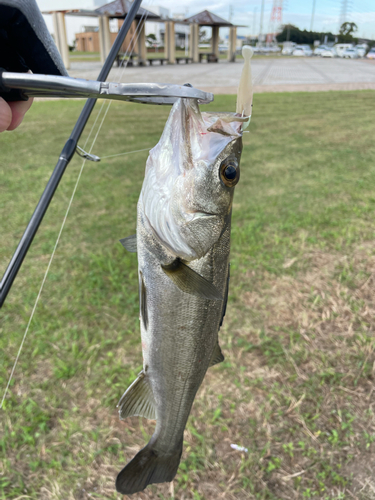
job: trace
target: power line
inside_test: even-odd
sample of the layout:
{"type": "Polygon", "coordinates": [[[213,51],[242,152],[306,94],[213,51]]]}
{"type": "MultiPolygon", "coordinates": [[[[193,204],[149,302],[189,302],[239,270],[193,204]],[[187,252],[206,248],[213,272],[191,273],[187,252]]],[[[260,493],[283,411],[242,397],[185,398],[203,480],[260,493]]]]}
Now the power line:
{"type": "Polygon", "coordinates": [[[314,17],[315,13],[316,0],[313,0],[312,16],[311,17],[310,31],[312,32],[313,30],[314,17]]]}

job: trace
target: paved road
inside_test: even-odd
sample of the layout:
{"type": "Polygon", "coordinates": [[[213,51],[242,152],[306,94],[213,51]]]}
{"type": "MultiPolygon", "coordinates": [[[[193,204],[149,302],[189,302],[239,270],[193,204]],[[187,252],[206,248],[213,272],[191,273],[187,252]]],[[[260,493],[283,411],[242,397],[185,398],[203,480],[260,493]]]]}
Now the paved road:
{"type": "MultiPolygon", "coordinates": [[[[255,92],[305,91],[336,90],[375,89],[375,61],[361,60],[311,58],[255,58],[252,62],[253,79],[255,92]]],[[[193,86],[218,93],[236,93],[242,67],[242,60],[232,64],[222,61],[217,64],[212,63],[169,65],[157,65],[142,67],[115,68],[111,71],[108,81],[137,82],[191,83],[193,86]]],[[[71,76],[92,79],[96,79],[101,67],[99,62],[73,62],[69,72],[71,76]]]]}

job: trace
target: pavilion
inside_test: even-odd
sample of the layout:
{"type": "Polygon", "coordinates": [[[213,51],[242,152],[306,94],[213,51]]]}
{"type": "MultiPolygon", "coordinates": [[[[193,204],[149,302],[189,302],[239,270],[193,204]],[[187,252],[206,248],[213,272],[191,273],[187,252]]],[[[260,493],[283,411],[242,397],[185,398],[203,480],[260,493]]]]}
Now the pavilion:
{"type": "MultiPolygon", "coordinates": [[[[119,27],[121,27],[123,21],[130,10],[131,4],[130,0],[115,0],[94,10],[80,9],[75,9],[59,11],[43,11],[43,14],[51,14],[53,19],[55,42],[62,57],[65,67],[69,70],[70,64],[65,22],[65,16],[71,16],[94,17],[99,19],[99,39],[101,59],[103,63],[110,51],[113,41],[111,35],[109,23],[110,19],[117,18],[119,21],[119,27]]],[[[156,21],[161,21],[161,17],[141,7],[140,7],[126,37],[122,46],[124,53],[126,48],[135,49],[136,40],[133,35],[137,29],[139,30],[138,41],[138,50],[139,60],[141,64],[145,64],[146,54],[145,19],[156,21]]]]}
{"type": "Polygon", "coordinates": [[[207,10],[205,10],[197,14],[186,19],[185,22],[189,23],[191,27],[190,46],[190,55],[195,63],[200,61],[198,50],[199,42],[199,26],[205,26],[212,28],[211,48],[212,52],[217,61],[219,58],[219,27],[225,27],[229,28],[228,61],[233,62],[235,61],[236,44],[237,34],[237,27],[231,23],[207,10]]]}
{"type": "MultiPolygon", "coordinates": [[[[165,19],[141,7],[138,12],[123,44],[123,53],[127,47],[133,50],[137,47],[138,65],[145,65],[147,60],[146,46],[145,25],[146,20],[165,23],[164,47],[165,51],[165,58],[170,65],[176,63],[175,50],[175,24],[190,24],[190,31],[189,54],[192,62],[200,62],[203,54],[199,54],[199,26],[207,26],[212,28],[211,54],[205,53],[207,61],[219,59],[219,27],[229,28],[228,61],[235,62],[237,26],[206,10],[186,19],[165,19]],[[137,37],[133,36],[138,29],[137,37]]],[[[132,3],[128,0],[114,0],[94,10],[78,9],[59,11],[44,11],[43,14],[51,14],[53,18],[55,41],[66,67],[70,66],[68,47],[65,23],[65,16],[76,16],[95,17],[99,18],[99,43],[102,63],[108,55],[113,42],[113,35],[110,31],[109,19],[118,19],[120,27],[129,11],[132,3]]]]}

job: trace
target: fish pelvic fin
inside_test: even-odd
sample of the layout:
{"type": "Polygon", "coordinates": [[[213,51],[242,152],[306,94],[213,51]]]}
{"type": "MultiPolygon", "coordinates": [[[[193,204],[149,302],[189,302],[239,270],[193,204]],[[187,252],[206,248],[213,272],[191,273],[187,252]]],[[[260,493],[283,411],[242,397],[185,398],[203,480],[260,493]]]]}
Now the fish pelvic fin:
{"type": "Polygon", "coordinates": [[[176,259],[172,264],[166,265],[161,265],[161,267],[164,272],[181,291],[202,298],[214,300],[224,300],[220,292],[215,286],[184,263],[180,259],[176,259]]]}
{"type": "Polygon", "coordinates": [[[119,493],[128,495],[142,491],[150,484],[157,483],[169,482],[173,480],[177,472],[182,452],[182,439],[181,443],[174,453],[168,454],[163,454],[155,449],[152,439],[122,470],[118,475],[116,479],[116,489],[119,493]]]}
{"type": "Polygon", "coordinates": [[[130,252],[135,253],[137,252],[137,238],[136,234],[135,234],[119,240],[120,242],[124,247],[124,248],[130,252]]]}
{"type": "Polygon", "coordinates": [[[121,420],[131,416],[141,416],[148,419],[155,420],[156,418],[155,401],[149,381],[143,370],[142,370],[135,381],[130,385],[121,398],[118,404],[119,414],[121,420]]]}
{"type": "Polygon", "coordinates": [[[223,361],[224,361],[225,358],[218,343],[217,343],[213,352],[210,362],[209,367],[213,366],[223,361]]]}

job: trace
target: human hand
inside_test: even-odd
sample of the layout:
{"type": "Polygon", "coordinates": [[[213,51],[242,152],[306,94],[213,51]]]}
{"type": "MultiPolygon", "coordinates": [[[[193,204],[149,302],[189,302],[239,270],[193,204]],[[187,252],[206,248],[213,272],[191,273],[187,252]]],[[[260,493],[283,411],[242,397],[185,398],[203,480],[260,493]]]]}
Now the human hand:
{"type": "Polygon", "coordinates": [[[25,114],[30,107],[34,99],[30,99],[27,101],[16,101],[7,103],[4,99],[0,97],[0,132],[7,130],[11,131],[17,128],[21,123],[23,119],[25,114]]]}

